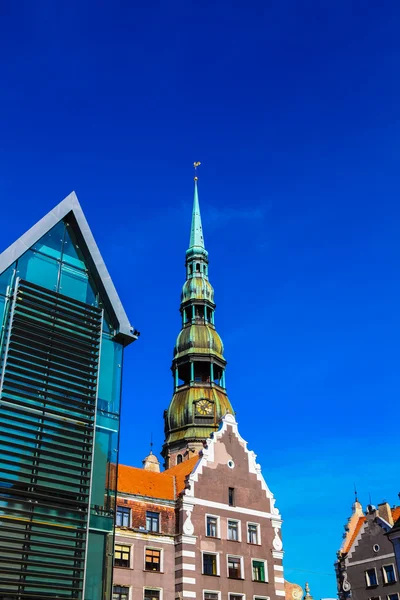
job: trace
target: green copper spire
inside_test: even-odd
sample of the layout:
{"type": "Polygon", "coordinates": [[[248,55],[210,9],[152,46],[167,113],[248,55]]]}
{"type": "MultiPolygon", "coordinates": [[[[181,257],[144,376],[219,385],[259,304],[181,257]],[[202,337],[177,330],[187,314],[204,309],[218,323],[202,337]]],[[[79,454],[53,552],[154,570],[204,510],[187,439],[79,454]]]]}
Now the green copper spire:
{"type": "Polygon", "coordinates": [[[197,186],[198,179],[195,175],[194,182],[194,196],[192,216],[191,229],[189,247],[190,248],[196,247],[201,248],[205,248],[204,241],[200,211],[198,195],[198,184],[197,186]]]}

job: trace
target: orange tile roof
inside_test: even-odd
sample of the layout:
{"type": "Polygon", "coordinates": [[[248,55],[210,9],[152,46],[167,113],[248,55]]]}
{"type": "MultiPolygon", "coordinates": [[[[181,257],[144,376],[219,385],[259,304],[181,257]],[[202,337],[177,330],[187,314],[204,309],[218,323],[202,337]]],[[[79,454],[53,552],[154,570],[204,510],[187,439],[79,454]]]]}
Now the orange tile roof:
{"type": "Polygon", "coordinates": [[[184,488],[186,478],[192,471],[199,458],[196,456],[178,465],[160,473],[150,471],[140,468],[123,465],[119,465],[118,472],[118,491],[138,495],[167,500],[174,500],[184,488]]]}
{"type": "Polygon", "coordinates": [[[351,548],[362,526],[366,519],[366,518],[367,517],[364,516],[360,517],[353,533],[353,534],[346,545],[343,550],[343,553],[347,553],[351,548]]]}
{"type": "Polygon", "coordinates": [[[392,517],[394,522],[396,522],[400,517],[400,506],[396,506],[398,507],[394,507],[390,510],[392,510],[392,517]]]}

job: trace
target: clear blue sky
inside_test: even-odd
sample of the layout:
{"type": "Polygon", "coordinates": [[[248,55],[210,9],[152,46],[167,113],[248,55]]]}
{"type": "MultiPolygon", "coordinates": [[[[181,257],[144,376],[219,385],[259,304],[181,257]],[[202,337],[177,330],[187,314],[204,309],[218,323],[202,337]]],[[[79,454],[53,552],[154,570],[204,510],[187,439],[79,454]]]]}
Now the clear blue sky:
{"type": "Polygon", "coordinates": [[[400,5],[394,2],[350,1],[220,1],[121,2],[44,1],[17,3],[1,2],[0,37],[0,194],[2,225],[1,244],[4,248],[75,188],[129,316],[142,336],[126,353],[121,461],[138,465],[148,450],[151,431],[158,450],[163,442],[163,414],[172,394],[172,378],[169,370],[174,342],[180,326],[178,309],[189,233],[192,196],[192,161],[201,160],[200,198],[206,243],[210,256],[210,277],[216,291],[216,323],[226,347],[228,391],[238,417],[241,433],[256,452],[283,515],[286,577],[302,584],[308,579],[316,599],[336,594],[333,564],[353,497],[354,480],[362,502],[396,501],[399,488],[397,412],[399,393],[400,286],[399,281],[400,5]]]}

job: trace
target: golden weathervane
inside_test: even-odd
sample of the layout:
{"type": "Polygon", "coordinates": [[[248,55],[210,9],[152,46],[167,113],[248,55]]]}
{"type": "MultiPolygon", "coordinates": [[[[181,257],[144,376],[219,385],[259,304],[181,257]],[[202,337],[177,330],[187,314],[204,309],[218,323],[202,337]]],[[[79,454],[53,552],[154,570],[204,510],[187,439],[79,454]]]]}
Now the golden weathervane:
{"type": "Polygon", "coordinates": [[[197,168],[202,164],[199,162],[195,162],[193,163],[194,167],[194,174],[195,172],[194,180],[197,181],[198,179],[197,172],[197,168]]]}

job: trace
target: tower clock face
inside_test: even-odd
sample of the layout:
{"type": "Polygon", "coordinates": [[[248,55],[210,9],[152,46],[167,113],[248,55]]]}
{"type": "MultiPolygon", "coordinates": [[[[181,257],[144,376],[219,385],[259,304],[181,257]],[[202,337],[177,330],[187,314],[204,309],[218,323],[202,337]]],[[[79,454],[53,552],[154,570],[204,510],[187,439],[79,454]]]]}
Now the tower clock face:
{"type": "Polygon", "coordinates": [[[196,413],[201,416],[211,416],[213,413],[213,403],[205,399],[201,400],[199,400],[196,404],[196,413]]]}

